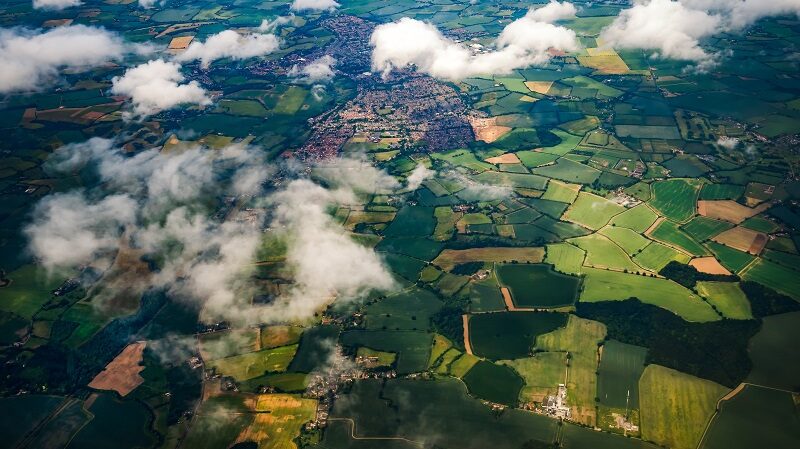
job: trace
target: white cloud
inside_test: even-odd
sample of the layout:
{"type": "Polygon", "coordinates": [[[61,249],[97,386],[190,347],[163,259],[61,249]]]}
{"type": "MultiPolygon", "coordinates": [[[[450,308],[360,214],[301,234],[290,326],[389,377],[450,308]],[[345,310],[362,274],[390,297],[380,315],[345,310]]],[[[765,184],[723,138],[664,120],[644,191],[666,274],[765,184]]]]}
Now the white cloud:
{"type": "Polygon", "coordinates": [[[180,72],[181,66],[177,63],[156,59],[127,70],[123,76],[113,77],[111,91],[116,94],[130,96],[133,104],[133,115],[143,117],[184,104],[196,104],[203,105],[211,103],[204,89],[195,81],[181,84],[185,78],[180,72]]]}
{"type": "Polygon", "coordinates": [[[0,93],[19,91],[30,91],[40,89],[50,84],[57,78],[59,69],[66,67],[77,69],[87,69],[107,62],[121,59],[127,53],[139,51],[142,47],[128,45],[117,35],[101,28],[74,25],[58,27],[47,32],[43,32],[20,28],[8,29],[0,29],[0,59],[2,66],[0,73],[0,93]]]}
{"type": "Polygon", "coordinates": [[[97,201],[88,200],[82,192],[54,194],[46,197],[35,206],[33,213],[33,224],[26,228],[24,232],[30,240],[30,249],[42,265],[49,270],[70,265],[76,265],[90,262],[102,252],[116,249],[124,227],[135,222],[136,201],[124,194],[109,196],[97,201]]]}
{"type": "MultiPolygon", "coordinates": [[[[307,179],[294,180],[265,200],[274,209],[273,231],[287,242],[286,264],[295,282],[288,293],[269,306],[252,306],[249,299],[258,291],[250,276],[264,235],[262,231],[263,214],[254,223],[231,216],[223,222],[211,217],[215,209],[207,209],[205,200],[246,193],[259,198],[261,184],[271,173],[271,167],[264,164],[262,151],[236,144],[220,150],[194,148],[178,153],[163,154],[154,148],[130,157],[108,140],[96,138],[83,143],[64,146],[56,151],[48,170],[89,170],[101,177],[96,188],[48,196],[36,206],[32,223],[24,230],[30,241],[30,251],[50,269],[69,267],[91,262],[107,252],[131,245],[137,253],[161,261],[159,270],[140,279],[139,285],[124,287],[143,291],[149,287],[165,287],[173,296],[197,303],[207,318],[242,323],[307,317],[335,296],[343,300],[355,300],[369,290],[393,288],[394,282],[380,257],[373,250],[356,243],[328,213],[330,204],[356,202],[355,189],[387,182],[378,170],[355,176],[346,169],[331,172],[336,187],[328,189],[307,179]]],[[[339,165],[356,167],[351,161],[339,165]]],[[[106,285],[110,290],[122,286],[106,285]]]]}
{"type": "Polygon", "coordinates": [[[329,55],[325,55],[319,58],[318,58],[301,68],[296,65],[290,70],[289,75],[295,77],[304,82],[309,84],[316,83],[325,83],[331,80],[335,75],[333,67],[336,63],[336,59],[329,55]]]}
{"type": "Polygon", "coordinates": [[[550,58],[549,49],[573,51],[578,49],[578,42],[574,32],[564,27],[555,25],[549,22],[574,15],[575,9],[571,4],[554,2],[542,8],[530,11],[523,17],[506,26],[495,43],[495,48],[486,52],[475,52],[464,44],[458,43],[446,37],[432,24],[405,17],[397,21],[377,26],[371,37],[373,70],[382,71],[385,77],[392,69],[404,68],[413,64],[420,71],[440,79],[457,80],[476,75],[507,73],[515,69],[546,63],[550,58]]]}
{"type": "Polygon", "coordinates": [[[548,4],[542,7],[530,10],[527,15],[531,19],[537,21],[551,23],[556,21],[574,17],[576,15],[577,11],[574,5],[568,2],[559,2],[555,0],[551,0],[548,4]]]}
{"type": "Polygon", "coordinates": [[[726,149],[731,150],[735,149],[739,145],[740,141],[738,138],[732,137],[722,136],[716,141],[717,145],[726,149]]]}
{"type": "Polygon", "coordinates": [[[290,9],[294,11],[313,10],[319,11],[326,10],[330,10],[338,8],[341,5],[334,0],[294,0],[291,5],[290,9]]]}
{"type": "Polygon", "coordinates": [[[327,207],[333,203],[352,203],[355,199],[352,191],[348,188],[326,189],[308,180],[301,179],[290,182],[285,189],[273,195],[269,200],[274,206],[275,221],[272,226],[285,230],[288,240],[287,261],[292,272],[295,283],[288,296],[264,313],[274,319],[290,319],[309,316],[336,296],[340,300],[353,300],[372,290],[388,290],[395,287],[395,282],[379,255],[372,250],[353,241],[333,220],[327,212],[327,207]]]}
{"type": "Polygon", "coordinates": [[[619,49],[628,49],[637,48],[656,51],[661,57],[697,61],[709,60],[712,56],[700,47],[699,39],[710,35],[719,30],[721,19],[718,15],[711,15],[704,11],[689,9],[679,2],[670,0],[652,0],[646,3],[640,3],[627,10],[623,10],[610,26],[603,30],[600,37],[607,44],[619,49]]]}
{"type": "Polygon", "coordinates": [[[406,188],[412,191],[418,189],[422,184],[426,180],[432,177],[436,173],[429,169],[424,165],[420,163],[416,166],[412,172],[406,179],[406,188]]]}
{"type": "Polygon", "coordinates": [[[295,18],[294,14],[290,14],[286,16],[279,16],[272,20],[263,19],[259,27],[257,31],[271,33],[273,32],[282,26],[289,24],[293,22],[295,18]]]}
{"type": "Polygon", "coordinates": [[[138,3],[140,7],[147,9],[151,8],[157,5],[162,5],[167,1],[165,0],[138,0],[138,3]]]}
{"type": "Polygon", "coordinates": [[[33,9],[57,10],[61,10],[67,8],[81,5],[83,3],[79,0],[33,0],[32,5],[33,9]]]}
{"type": "Polygon", "coordinates": [[[400,187],[400,183],[393,177],[384,171],[377,168],[365,159],[364,155],[355,154],[344,158],[340,158],[319,162],[314,171],[318,176],[334,186],[367,193],[386,193],[400,187]]]}
{"type": "Polygon", "coordinates": [[[720,55],[710,53],[702,48],[701,40],[720,32],[731,31],[738,31],[765,17],[786,14],[800,14],[800,0],[637,0],[631,8],[622,11],[612,23],[602,31],[600,37],[607,44],[619,49],[641,49],[655,51],[654,55],[665,58],[688,60],[698,62],[698,68],[702,70],[712,67],[720,55]]]}
{"type": "Polygon", "coordinates": [[[735,30],[745,28],[760,19],[765,17],[794,14],[800,14],[800,0],[681,0],[687,7],[698,10],[703,10],[723,15],[726,27],[735,30]]]}
{"type": "Polygon", "coordinates": [[[202,68],[207,68],[215,60],[223,58],[244,59],[266,55],[273,52],[279,48],[280,42],[278,38],[271,34],[253,34],[243,35],[231,30],[226,30],[210,36],[203,42],[192,42],[186,50],[178,55],[176,59],[183,62],[196,60],[200,59],[202,68]]]}

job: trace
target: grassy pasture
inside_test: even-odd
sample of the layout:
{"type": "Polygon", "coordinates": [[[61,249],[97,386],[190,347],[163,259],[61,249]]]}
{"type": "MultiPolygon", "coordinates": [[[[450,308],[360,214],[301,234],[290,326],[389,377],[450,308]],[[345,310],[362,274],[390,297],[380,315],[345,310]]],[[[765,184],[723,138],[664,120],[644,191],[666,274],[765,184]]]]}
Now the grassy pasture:
{"type": "Polygon", "coordinates": [[[541,335],[536,338],[536,349],[554,352],[563,352],[569,354],[569,369],[567,379],[568,394],[567,399],[572,411],[573,419],[585,425],[594,425],[596,420],[595,411],[595,399],[597,395],[597,364],[598,344],[606,337],[606,326],[602,323],[570,315],[566,326],[549,333],[541,335]]]}
{"type": "Polygon", "coordinates": [[[546,252],[545,263],[553,265],[554,269],[557,271],[569,274],[580,274],[583,263],[586,256],[585,251],[573,245],[566,243],[559,243],[555,244],[547,245],[546,252]]]}
{"type": "Polygon", "coordinates": [[[542,264],[501,264],[496,267],[496,273],[499,281],[511,291],[514,305],[518,307],[558,307],[572,305],[576,300],[581,279],[552,271],[552,265],[542,264]]]}
{"type": "Polygon", "coordinates": [[[691,449],[696,448],[707,424],[715,412],[716,404],[729,390],[721,385],[667,368],[657,365],[649,365],[642,374],[639,384],[641,427],[643,438],[664,446],[677,449],[691,449]]]}
{"type": "Polygon", "coordinates": [[[517,405],[520,392],[524,384],[523,379],[512,369],[507,366],[495,364],[487,361],[479,361],[464,375],[463,380],[472,394],[480,398],[488,400],[492,402],[513,406],[517,405]]]}
{"type": "Polygon", "coordinates": [[[676,224],[669,220],[663,220],[649,233],[653,238],[683,251],[691,255],[696,256],[708,255],[708,250],[694,240],[688,235],[680,230],[676,224]]]}
{"type": "Polygon", "coordinates": [[[434,209],[420,206],[406,206],[399,211],[394,219],[385,231],[385,235],[391,237],[403,236],[412,237],[426,237],[432,234],[436,226],[436,221],[433,214],[434,209]]]}
{"type": "Polygon", "coordinates": [[[632,261],[625,250],[603,235],[597,233],[569,240],[570,243],[582,249],[586,252],[585,266],[608,269],[625,270],[633,272],[641,271],[641,267],[632,261]]]}
{"type": "Polygon", "coordinates": [[[645,360],[647,349],[642,347],[623,343],[613,340],[608,340],[603,346],[601,359],[598,370],[598,386],[597,386],[599,402],[606,407],[639,409],[639,380],[645,368],[645,360]]]}
{"type": "Polygon", "coordinates": [[[456,359],[451,362],[449,369],[450,374],[461,379],[471,370],[474,365],[478,363],[481,359],[473,355],[464,353],[456,359]]]}
{"type": "Polygon", "coordinates": [[[640,233],[644,232],[655,222],[658,217],[659,216],[644,204],[640,204],[621,213],[611,219],[610,224],[620,227],[625,227],[640,233]]]}
{"type": "Polygon", "coordinates": [[[51,291],[58,287],[64,280],[47,275],[45,270],[38,268],[33,265],[25,265],[12,272],[7,273],[6,277],[12,280],[11,284],[0,289],[0,310],[14,313],[24,318],[30,319],[51,297],[51,291]]]}
{"type": "MultiPolygon", "coordinates": [[[[426,383],[411,379],[395,379],[384,381],[373,379],[356,381],[351,390],[335,402],[332,417],[354,419],[355,425],[354,433],[358,438],[375,437],[402,437],[415,441],[422,441],[442,447],[494,447],[498,449],[519,449],[525,441],[534,440],[551,443],[554,439],[558,424],[555,420],[519,410],[507,410],[499,415],[468,394],[463,382],[452,378],[441,378],[426,383]]],[[[379,447],[398,447],[387,445],[393,440],[374,440],[361,447],[365,449],[379,447]]],[[[323,441],[322,447],[357,447],[349,444],[333,446],[323,441]]],[[[419,444],[408,444],[406,448],[416,448],[419,444]]]]}
{"type": "Polygon", "coordinates": [[[599,229],[609,222],[611,218],[625,211],[624,207],[606,199],[590,193],[581,192],[575,202],[568,208],[563,217],[566,221],[570,221],[584,226],[590,229],[595,230],[599,229]]]}
{"type": "Polygon", "coordinates": [[[713,242],[708,242],[707,246],[714,254],[723,266],[733,272],[738,273],[755,259],[755,257],[747,253],[713,242]]]}
{"type": "Polygon", "coordinates": [[[442,303],[434,294],[422,289],[413,289],[408,291],[404,291],[368,305],[363,310],[366,329],[376,330],[380,329],[397,330],[427,330],[430,326],[430,318],[442,307],[442,303]]]}
{"type": "Polygon", "coordinates": [[[606,226],[598,231],[598,233],[608,238],[617,245],[630,256],[635,254],[652,242],[640,234],[628,228],[619,226],[606,226]]]}
{"type": "Polygon", "coordinates": [[[696,289],[699,295],[707,299],[725,317],[731,319],[752,319],[752,313],[750,309],[750,302],[740,288],[738,283],[720,282],[697,282],[696,289]]]}
{"type": "Polygon", "coordinates": [[[570,183],[585,184],[590,184],[596,180],[601,175],[600,171],[587,165],[564,158],[560,158],[553,164],[531,169],[534,174],[557,179],[570,183]]]}
{"type": "Polygon", "coordinates": [[[623,300],[634,297],[639,298],[642,302],[654,305],[670,311],[689,321],[702,322],[719,320],[720,318],[709,305],[689,290],[676,283],[666,279],[622,273],[592,268],[585,268],[584,288],[579,301],[588,302],[623,300]]]}
{"type": "Polygon", "coordinates": [[[503,361],[499,362],[512,367],[524,379],[525,385],[521,391],[520,400],[524,402],[543,402],[547,394],[554,394],[557,390],[558,384],[566,382],[566,369],[567,361],[566,354],[562,352],[538,352],[530,357],[503,361]]]}
{"type": "Polygon", "coordinates": [[[652,242],[633,258],[634,262],[648,270],[655,272],[659,271],[670,262],[674,260],[683,263],[687,263],[690,259],[690,257],[670,247],[658,242],[652,242]]]}
{"type": "Polygon", "coordinates": [[[758,282],[773,289],[800,301],[800,274],[799,272],[767,260],[759,258],[751,265],[743,271],[739,273],[743,279],[758,282]]]}
{"type": "Polygon", "coordinates": [[[486,248],[473,248],[462,250],[445,249],[432,262],[447,271],[451,270],[457,265],[472,262],[494,262],[499,263],[513,261],[528,263],[540,263],[544,257],[544,249],[536,247],[526,248],[500,247],[490,247],[486,248]]]}
{"type": "Polygon", "coordinates": [[[724,231],[734,226],[730,223],[701,216],[697,216],[680,228],[696,240],[700,242],[707,240],[724,231]]]}
{"type": "Polygon", "coordinates": [[[709,184],[704,185],[700,193],[699,199],[704,200],[736,200],[741,197],[744,191],[744,186],[733,184],[709,184]]]}
{"type": "Polygon", "coordinates": [[[698,183],[693,181],[681,179],[673,179],[655,182],[650,187],[652,187],[653,198],[650,200],[649,204],[664,216],[674,221],[681,223],[689,220],[695,213],[696,203],[699,187],[698,183]]]}
{"type": "Polygon", "coordinates": [[[382,331],[352,330],[343,333],[341,337],[342,345],[350,347],[366,347],[380,351],[397,353],[397,370],[399,374],[405,374],[422,371],[426,369],[432,345],[432,334],[415,331],[382,331]]]}
{"type": "Polygon", "coordinates": [[[213,360],[206,363],[207,368],[211,368],[215,369],[217,373],[226,376],[230,376],[240,381],[249,379],[263,375],[267,372],[285,372],[297,351],[298,345],[290,345],[271,349],[267,349],[255,352],[213,360]]]}
{"type": "Polygon", "coordinates": [[[542,196],[542,199],[554,201],[558,201],[570,204],[576,199],[580,190],[581,185],[565,183],[557,180],[551,180],[548,184],[547,189],[542,196]]]}
{"type": "Polygon", "coordinates": [[[800,443],[800,419],[797,414],[796,403],[789,393],[748,385],[733,398],[722,403],[720,411],[709,428],[700,449],[742,449],[758,447],[787,449],[797,447],[800,443]]]}
{"type": "Polygon", "coordinates": [[[234,329],[218,332],[202,334],[199,338],[200,354],[205,361],[209,361],[255,351],[261,349],[260,330],[257,328],[248,328],[244,329],[234,329]]]}
{"type": "Polygon", "coordinates": [[[566,315],[558,313],[534,312],[497,312],[499,313],[476,314],[471,316],[469,322],[469,330],[470,340],[474,354],[483,357],[496,360],[507,359],[514,359],[528,356],[537,336],[554,330],[566,324],[566,315]]]}

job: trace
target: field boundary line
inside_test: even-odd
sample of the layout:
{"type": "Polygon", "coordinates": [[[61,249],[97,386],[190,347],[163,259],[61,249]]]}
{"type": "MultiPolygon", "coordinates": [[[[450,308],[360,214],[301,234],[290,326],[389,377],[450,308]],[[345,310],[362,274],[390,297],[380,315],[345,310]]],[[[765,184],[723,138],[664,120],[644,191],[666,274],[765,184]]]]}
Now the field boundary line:
{"type": "Polygon", "coordinates": [[[424,443],[412,440],[402,437],[360,437],[355,434],[356,426],[355,421],[351,418],[329,418],[328,421],[344,421],[350,423],[351,433],[351,438],[355,440],[398,440],[406,442],[420,447],[424,447],[424,443]]]}

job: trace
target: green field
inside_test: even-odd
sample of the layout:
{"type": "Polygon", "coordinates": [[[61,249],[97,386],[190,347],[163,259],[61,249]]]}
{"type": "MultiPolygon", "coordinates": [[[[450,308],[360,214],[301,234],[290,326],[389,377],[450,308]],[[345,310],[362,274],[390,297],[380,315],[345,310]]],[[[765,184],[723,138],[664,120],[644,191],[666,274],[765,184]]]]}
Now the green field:
{"type": "Polygon", "coordinates": [[[566,354],[561,352],[537,352],[533,356],[500,362],[511,367],[524,379],[525,385],[522,389],[520,400],[530,402],[536,400],[541,401],[545,393],[554,394],[557,390],[558,385],[566,382],[566,354]]]}
{"type": "Polygon", "coordinates": [[[701,216],[697,216],[681,227],[686,233],[697,241],[702,242],[707,240],[728,229],[734,226],[730,223],[701,216]]]}
{"type": "Polygon", "coordinates": [[[658,215],[654,212],[645,204],[640,204],[614,217],[610,222],[610,224],[631,229],[639,233],[643,233],[655,222],[658,217],[658,215]]]}
{"type": "MultiPolygon", "coordinates": [[[[418,443],[434,444],[440,447],[494,447],[500,449],[519,449],[523,443],[532,440],[549,443],[554,440],[557,428],[557,422],[546,417],[519,410],[510,409],[498,415],[479,401],[469,396],[465,385],[457,379],[444,378],[426,382],[408,379],[393,379],[385,382],[371,379],[357,381],[349,392],[343,395],[336,401],[331,417],[336,418],[349,418],[355,421],[354,434],[360,438],[379,437],[403,437],[418,443]]],[[[388,440],[368,441],[364,448],[387,447],[388,440]]],[[[338,447],[353,447],[328,444],[328,431],[319,448],[338,447]]],[[[408,447],[420,447],[415,443],[408,447]]]]}
{"type": "Polygon", "coordinates": [[[608,407],[639,409],[639,380],[645,368],[645,360],[647,349],[642,347],[622,343],[615,340],[607,340],[603,346],[602,355],[598,371],[598,379],[597,396],[601,404],[608,407]]]}
{"type": "Polygon", "coordinates": [[[697,182],[681,179],[673,179],[669,180],[654,182],[652,185],[653,198],[648,203],[664,216],[676,222],[681,223],[688,221],[695,213],[699,186],[697,182]]]}
{"type": "Polygon", "coordinates": [[[581,192],[576,200],[569,208],[564,215],[565,220],[574,222],[593,230],[601,229],[611,218],[623,212],[625,208],[613,202],[606,199],[589,193],[581,192]]]}
{"type": "Polygon", "coordinates": [[[750,302],[740,288],[738,283],[722,282],[697,282],[696,289],[699,295],[707,299],[724,317],[732,319],[752,319],[752,313],[750,309],[750,302]]]}
{"type": "Polygon", "coordinates": [[[546,252],[545,263],[553,265],[554,269],[557,271],[569,274],[580,274],[582,269],[583,262],[585,258],[585,252],[579,248],[570,244],[564,243],[547,245],[546,252]]]}
{"type": "Polygon", "coordinates": [[[326,362],[329,358],[332,345],[337,340],[340,331],[339,327],[332,325],[324,325],[320,326],[316,326],[306,330],[301,337],[298,349],[288,368],[289,371],[309,373],[313,371],[326,362]]]}
{"type": "Polygon", "coordinates": [[[215,369],[218,374],[232,377],[240,381],[246,380],[263,375],[268,372],[281,372],[286,371],[294,356],[297,351],[298,345],[290,345],[271,349],[267,349],[255,352],[213,360],[206,363],[207,368],[211,369],[215,369]]]}
{"type": "Polygon", "coordinates": [[[620,270],[624,270],[630,272],[636,272],[643,271],[640,266],[633,262],[623,248],[616,244],[610,239],[599,234],[594,234],[569,240],[569,243],[573,244],[586,251],[586,259],[583,265],[599,268],[620,270]]]}
{"type": "Polygon", "coordinates": [[[565,183],[555,180],[551,180],[548,184],[545,192],[541,198],[547,200],[564,202],[570,204],[577,198],[580,186],[565,183]]]}
{"type": "Polygon", "coordinates": [[[492,402],[513,406],[517,405],[520,392],[523,386],[523,379],[512,369],[504,365],[499,365],[486,361],[480,361],[471,368],[466,374],[463,379],[470,393],[482,399],[488,400],[492,402]]]}
{"type": "Polygon", "coordinates": [[[800,348],[797,343],[800,339],[800,312],[793,312],[764,318],[761,330],[751,340],[749,350],[750,357],[753,362],[753,368],[746,381],[770,387],[796,391],[800,383],[800,348]]]}
{"type": "Polygon", "coordinates": [[[518,307],[559,307],[573,304],[577,298],[580,282],[579,278],[566,275],[553,271],[551,265],[543,264],[498,264],[496,268],[496,274],[501,285],[508,287],[511,293],[514,304],[518,307]]]}
{"type": "Polygon", "coordinates": [[[393,330],[428,330],[431,316],[437,312],[442,306],[441,301],[433,294],[425,290],[413,289],[389,297],[364,307],[365,327],[369,329],[378,330],[384,329],[393,330]]]}
{"type": "Polygon", "coordinates": [[[537,336],[554,330],[566,324],[567,315],[557,313],[535,312],[499,312],[497,313],[478,314],[470,316],[469,325],[470,341],[475,355],[495,360],[520,358],[528,356],[537,336]]]}
{"type": "Polygon", "coordinates": [[[750,264],[755,258],[755,257],[747,253],[713,242],[707,242],[706,244],[722,265],[729,270],[735,273],[737,273],[750,264]]]}
{"type": "Polygon", "coordinates": [[[590,166],[576,162],[566,158],[560,158],[553,164],[531,169],[534,174],[557,179],[570,183],[585,184],[590,184],[596,180],[600,176],[602,172],[590,166]]]}
{"type": "Polygon", "coordinates": [[[639,385],[641,424],[643,438],[661,445],[677,449],[692,449],[697,447],[707,424],[715,412],[717,401],[730,391],[721,385],[657,365],[649,365],[642,374],[639,385]]]}
{"type": "Polygon", "coordinates": [[[720,318],[709,305],[689,290],[674,282],[664,279],[616,272],[590,268],[585,268],[585,274],[584,288],[579,301],[590,302],[624,300],[634,297],[639,299],[643,302],[658,306],[677,314],[686,320],[699,322],[720,320],[720,318]]]}
{"type": "Polygon", "coordinates": [[[658,272],[671,261],[677,261],[681,263],[686,263],[690,261],[690,256],[684,254],[666,245],[656,242],[652,242],[632,259],[639,265],[653,272],[658,272]]]}
{"type": "Polygon", "coordinates": [[[688,235],[680,230],[676,224],[668,220],[662,220],[650,234],[653,238],[662,242],[670,246],[674,247],[694,256],[701,256],[708,255],[708,251],[701,245],[694,240],[688,235]]]}
{"type": "Polygon", "coordinates": [[[356,348],[365,347],[380,351],[397,353],[397,373],[404,374],[426,370],[429,359],[429,355],[432,347],[433,334],[415,331],[382,331],[353,330],[342,333],[341,341],[344,346],[356,348]]]}
{"type": "Polygon", "coordinates": [[[797,405],[789,393],[748,385],[732,399],[723,402],[719,413],[712,423],[700,449],[746,449],[758,447],[780,449],[796,448],[800,443],[800,419],[797,413],[797,405]]]}
{"type": "Polygon", "coordinates": [[[626,227],[616,226],[607,226],[598,231],[598,232],[612,241],[630,256],[634,255],[651,243],[652,242],[640,234],[626,227]]]}
{"type": "Polygon", "coordinates": [[[597,366],[598,346],[604,339],[606,335],[606,326],[599,322],[580,318],[574,315],[570,315],[566,326],[536,338],[536,351],[541,350],[569,354],[569,368],[566,375],[567,395],[567,400],[571,410],[573,420],[585,425],[594,425],[596,418],[595,410],[597,394],[597,366]]]}
{"type": "Polygon", "coordinates": [[[758,259],[744,271],[739,273],[743,279],[758,282],[793,298],[800,301],[800,272],[794,270],[764,259],[758,259]]]}

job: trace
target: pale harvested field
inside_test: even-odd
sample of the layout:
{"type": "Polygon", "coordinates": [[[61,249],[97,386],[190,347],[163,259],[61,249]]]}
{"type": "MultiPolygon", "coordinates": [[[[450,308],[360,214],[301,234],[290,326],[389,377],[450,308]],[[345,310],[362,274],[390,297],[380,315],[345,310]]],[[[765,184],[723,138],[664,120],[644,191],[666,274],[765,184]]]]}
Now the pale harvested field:
{"type": "Polygon", "coordinates": [[[195,36],[182,36],[180,37],[176,37],[171,40],[168,49],[171,50],[185,50],[190,44],[193,40],[195,36]]]}
{"type": "Polygon", "coordinates": [[[516,154],[512,153],[506,153],[499,156],[488,158],[484,161],[493,164],[512,164],[521,163],[520,159],[518,158],[516,154]]]}
{"type": "Polygon", "coordinates": [[[492,143],[513,129],[510,127],[497,125],[496,118],[470,117],[468,119],[472,127],[476,139],[488,143],[492,143]]]}
{"type": "Polygon", "coordinates": [[[741,251],[756,255],[760,254],[768,241],[768,237],[764,234],[753,230],[741,227],[736,227],[723,232],[712,239],[718,243],[737,249],[741,251]]]}
{"type": "Polygon", "coordinates": [[[474,248],[462,250],[458,250],[446,249],[432,262],[447,271],[448,271],[458,264],[477,261],[490,262],[501,262],[515,260],[521,262],[526,262],[537,263],[542,261],[544,257],[544,249],[537,247],[530,248],[492,247],[487,248],[474,248]]]}
{"type": "Polygon", "coordinates": [[[693,267],[697,270],[702,273],[718,275],[730,275],[731,273],[724,267],[720,263],[716,258],[712,257],[703,257],[699,258],[695,258],[688,264],[693,267]]]}
{"type": "Polygon", "coordinates": [[[140,365],[146,343],[147,342],[141,341],[129,345],[116,357],[89,383],[89,387],[100,390],[109,390],[117,392],[124,397],[145,381],[139,374],[145,367],[140,365]]]}
{"type": "Polygon", "coordinates": [[[589,68],[593,68],[600,74],[626,74],[630,73],[630,69],[621,57],[615,53],[613,54],[607,54],[607,52],[600,50],[597,51],[598,54],[594,55],[591,54],[590,50],[596,50],[598,49],[586,49],[590,56],[578,56],[577,58],[581,64],[589,68]]]}
{"type": "Polygon", "coordinates": [[[770,206],[766,203],[754,208],[750,208],[731,200],[700,200],[697,205],[699,214],[706,217],[718,219],[738,224],[749,218],[762,212],[770,206]]]}
{"type": "Polygon", "coordinates": [[[553,81],[528,81],[523,84],[531,91],[540,94],[546,95],[553,85],[553,81]]]}
{"type": "Polygon", "coordinates": [[[463,314],[462,317],[463,329],[463,333],[465,352],[470,355],[473,355],[473,352],[471,346],[469,334],[469,314],[463,314]]]}

